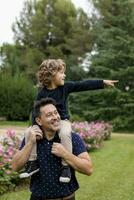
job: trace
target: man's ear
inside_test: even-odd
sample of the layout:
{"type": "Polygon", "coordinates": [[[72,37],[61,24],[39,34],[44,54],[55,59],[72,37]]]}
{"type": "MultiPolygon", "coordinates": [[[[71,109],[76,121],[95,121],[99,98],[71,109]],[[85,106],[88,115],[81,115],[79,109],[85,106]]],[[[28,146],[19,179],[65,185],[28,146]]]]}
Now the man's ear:
{"type": "Polygon", "coordinates": [[[42,125],[41,120],[41,119],[37,117],[38,118],[35,118],[36,123],[40,126],[42,125]]]}

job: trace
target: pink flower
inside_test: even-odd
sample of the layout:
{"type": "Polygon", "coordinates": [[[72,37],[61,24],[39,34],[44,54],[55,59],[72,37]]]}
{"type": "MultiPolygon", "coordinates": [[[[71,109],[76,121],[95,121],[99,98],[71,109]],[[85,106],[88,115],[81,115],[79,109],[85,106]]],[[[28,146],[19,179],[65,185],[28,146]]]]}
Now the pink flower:
{"type": "Polygon", "coordinates": [[[0,146],[0,156],[2,156],[4,152],[3,146],[1,144],[0,146]]]}
{"type": "Polygon", "coordinates": [[[6,172],[5,170],[6,174],[11,174],[12,173],[11,170],[6,170],[6,172]]]}
{"type": "Polygon", "coordinates": [[[102,143],[105,138],[108,138],[109,134],[111,134],[111,130],[112,130],[111,126],[107,123],[101,122],[90,122],[92,123],[84,122],[74,122],[72,125],[72,127],[75,131],[79,133],[80,136],[85,142],[89,149],[89,146],[94,148],[98,148],[100,147],[102,143]],[[90,145],[87,144],[89,143],[90,145]]]}
{"type": "Polygon", "coordinates": [[[3,162],[0,162],[0,166],[2,169],[3,165],[3,162]]]}
{"type": "Polygon", "coordinates": [[[11,156],[14,154],[14,150],[12,146],[10,146],[7,151],[7,153],[10,157],[11,156]]]}
{"type": "Polygon", "coordinates": [[[14,138],[15,136],[15,131],[12,129],[8,129],[7,132],[7,136],[11,138],[14,138]]]}

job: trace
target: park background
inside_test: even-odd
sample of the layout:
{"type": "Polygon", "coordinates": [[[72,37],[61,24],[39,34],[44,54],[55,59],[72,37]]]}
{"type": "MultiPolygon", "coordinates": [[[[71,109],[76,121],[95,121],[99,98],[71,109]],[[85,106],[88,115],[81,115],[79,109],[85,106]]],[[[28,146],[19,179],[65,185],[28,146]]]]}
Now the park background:
{"type": "MultiPolygon", "coordinates": [[[[124,189],[124,197],[127,192],[129,196],[123,198],[133,200],[131,187],[134,183],[131,179],[131,172],[130,165],[133,166],[132,155],[134,149],[132,146],[134,127],[134,83],[133,79],[134,75],[134,1],[130,0],[99,0],[90,0],[86,12],[81,8],[76,8],[74,4],[69,0],[41,0],[39,1],[25,1],[20,14],[13,23],[12,28],[14,36],[14,43],[9,43],[5,42],[1,45],[0,56],[0,120],[1,125],[8,125],[27,126],[30,124],[30,112],[38,89],[36,78],[36,73],[40,64],[44,59],[53,58],[63,58],[68,66],[66,72],[67,76],[66,80],[105,79],[119,80],[119,83],[113,88],[105,88],[104,90],[76,93],[70,95],[69,100],[69,108],[71,120],[78,123],[86,121],[89,123],[109,123],[113,128],[113,132],[123,133],[110,136],[111,140],[108,145],[121,145],[121,149],[116,146],[115,150],[119,153],[118,161],[120,164],[118,169],[122,170],[123,165],[121,152],[128,147],[128,155],[124,160],[128,165],[129,168],[126,174],[126,179],[119,179],[119,196],[115,197],[111,197],[112,191],[108,190],[104,196],[100,197],[102,190],[95,191],[97,194],[95,199],[123,199],[122,194],[124,189]],[[120,186],[123,181],[127,181],[124,186],[120,191],[120,186]],[[119,144],[115,141],[119,140],[119,144]]],[[[89,183],[86,193],[93,200],[91,189],[93,189],[93,184],[97,184],[101,188],[97,178],[93,181],[91,176],[91,181],[92,187],[89,183]]],[[[104,163],[109,159],[109,162],[114,163],[114,154],[110,151],[110,155],[106,157],[104,163]]],[[[114,175],[112,178],[116,177],[116,173],[122,175],[121,171],[114,171],[112,163],[109,168],[114,175]]],[[[103,165],[100,174],[100,183],[103,179],[103,173],[107,171],[103,165]]],[[[99,153],[102,151],[107,151],[107,143],[99,153]]],[[[97,157],[96,164],[101,157],[96,156],[98,152],[92,155],[97,157]]],[[[114,146],[111,147],[114,153],[114,146]]]]}

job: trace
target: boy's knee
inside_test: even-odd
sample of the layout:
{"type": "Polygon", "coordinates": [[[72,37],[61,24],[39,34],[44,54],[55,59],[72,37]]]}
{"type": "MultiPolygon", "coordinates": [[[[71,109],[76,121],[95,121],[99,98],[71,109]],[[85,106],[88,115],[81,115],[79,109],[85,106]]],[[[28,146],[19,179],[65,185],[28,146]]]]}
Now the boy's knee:
{"type": "Polygon", "coordinates": [[[59,133],[61,135],[67,137],[67,136],[70,137],[71,135],[71,130],[67,131],[68,130],[60,130],[59,133]]]}

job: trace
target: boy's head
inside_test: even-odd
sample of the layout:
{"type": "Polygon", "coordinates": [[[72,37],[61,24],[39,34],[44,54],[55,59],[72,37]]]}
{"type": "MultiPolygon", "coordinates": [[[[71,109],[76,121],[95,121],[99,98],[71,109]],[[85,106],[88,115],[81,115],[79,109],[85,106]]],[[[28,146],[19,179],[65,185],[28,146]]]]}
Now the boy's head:
{"type": "Polygon", "coordinates": [[[54,80],[55,76],[58,72],[63,72],[64,74],[66,67],[66,66],[65,62],[61,59],[46,59],[48,60],[44,60],[41,65],[40,64],[39,70],[37,74],[38,81],[40,85],[44,87],[44,86],[47,87],[51,85],[54,80]]]}

